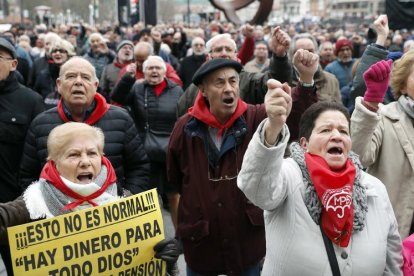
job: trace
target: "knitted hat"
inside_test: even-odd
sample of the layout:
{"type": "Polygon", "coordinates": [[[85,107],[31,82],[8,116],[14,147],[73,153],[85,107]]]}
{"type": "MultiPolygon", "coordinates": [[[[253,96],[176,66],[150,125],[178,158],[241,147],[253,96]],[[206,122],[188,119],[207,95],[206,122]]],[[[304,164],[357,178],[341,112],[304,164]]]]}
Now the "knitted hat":
{"type": "Polygon", "coordinates": [[[122,47],[126,45],[130,45],[133,49],[134,47],[134,45],[132,41],[128,40],[124,40],[122,41],[121,41],[118,45],[116,49],[116,52],[120,52],[119,51],[122,47]]]}
{"type": "Polygon", "coordinates": [[[352,48],[353,46],[351,41],[346,39],[341,39],[337,41],[335,47],[335,54],[337,57],[339,50],[343,47],[348,46],[351,50],[352,52],[352,48]]]}

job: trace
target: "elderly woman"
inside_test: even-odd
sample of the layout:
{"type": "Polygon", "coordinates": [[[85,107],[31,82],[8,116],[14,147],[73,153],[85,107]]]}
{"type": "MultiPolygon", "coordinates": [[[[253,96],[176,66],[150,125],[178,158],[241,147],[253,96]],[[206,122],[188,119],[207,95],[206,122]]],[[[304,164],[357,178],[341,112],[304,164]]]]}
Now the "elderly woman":
{"type": "Polygon", "coordinates": [[[33,89],[43,96],[44,100],[45,109],[49,109],[58,105],[60,95],[57,93],[56,80],[59,76],[60,68],[67,60],[76,54],[73,45],[69,42],[63,39],[59,39],[53,43],[49,49],[49,55],[51,58],[47,66],[41,69],[37,76],[33,89]]]}
{"type": "Polygon", "coordinates": [[[399,227],[400,234],[404,238],[414,232],[414,202],[413,198],[414,188],[414,98],[414,50],[410,50],[394,63],[391,76],[391,87],[396,101],[386,105],[382,105],[389,83],[392,61],[380,61],[372,65],[363,75],[367,89],[364,96],[356,98],[355,109],[351,121],[353,149],[360,157],[363,165],[367,168],[367,172],[379,178],[385,185],[395,212],[399,227]]]}
{"type": "Polygon", "coordinates": [[[159,192],[162,196],[164,205],[167,208],[165,185],[167,180],[166,173],[166,151],[170,135],[176,121],[176,106],[179,99],[183,92],[180,86],[165,78],[166,70],[166,65],[162,58],[158,56],[149,56],[147,60],[143,63],[143,69],[145,81],[141,83],[136,83],[129,92],[115,88],[112,98],[115,102],[131,107],[131,111],[136,123],[138,132],[144,144],[145,149],[151,162],[150,183],[158,188],[159,192]]]}
{"type": "Polygon", "coordinates": [[[288,89],[279,89],[268,90],[265,103],[268,118],[262,122],[250,143],[244,158],[242,168],[238,177],[238,186],[252,203],[265,210],[264,214],[266,230],[266,255],[262,275],[359,275],[402,275],[401,242],[395,217],[384,186],[379,180],[363,171],[357,156],[350,151],[352,144],[349,131],[350,119],[346,108],[339,104],[328,102],[318,102],[305,111],[300,122],[300,143],[295,142],[291,146],[292,158],[282,159],[289,139],[289,130],[285,123],[291,108],[291,100],[288,89]]]}
{"type": "MultiPolygon", "coordinates": [[[[101,205],[118,200],[116,180],[116,174],[109,160],[103,155],[104,141],[104,134],[100,129],[83,123],[69,122],[54,128],[49,134],[47,143],[48,151],[48,161],[41,172],[40,179],[29,186],[21,197],[11,202],[0,204],[0,237],[5,238],[7,227],[26,223],[36,219],[52,218],[63,214],[101,205]]],[[[156,257],[167,261],[170,267],[174,264],[179,254],[178,243],[173,239],[166,239],[155,245],[156,257]]]]}

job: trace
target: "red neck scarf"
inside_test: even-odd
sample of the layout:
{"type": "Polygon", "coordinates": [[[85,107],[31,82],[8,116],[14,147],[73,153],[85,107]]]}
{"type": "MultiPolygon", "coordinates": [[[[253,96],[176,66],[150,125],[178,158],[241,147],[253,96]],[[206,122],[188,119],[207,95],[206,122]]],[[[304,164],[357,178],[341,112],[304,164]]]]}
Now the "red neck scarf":
{"type": "MultiPolygon", "coordinates": [[[[96,102],[96,106],[92,113],[91,112],[90,116],[83,122],[90,125],[96,124],[95,123],[103,117],[105,113],[109,110],[110,106],[106,101],[104,97],[98,93],[96,93],[94,99],[96,102]]],[[[64,111],[62,97],[59,101],[57,109],[58,113],[60,117],[65,123],[71,121],[67,117],[64,111]]]]}
{"type": "Polygon", "coordinates": [[[116,61],[113,62],[114,66],[121,69],[125,67],[133,61],[131,60],[124,63],[120,63],[117,57],[116,61]]]}
{"type": "Polygon", "coordinates": [[[153,86],[154,91],[157,97],[159,97],[164,90],[167,86],[167,83],[164,79],[162,82],[155,86],[153,86]]]}
{"type": "Polygon", "coordinates": [[[193,107],[190,107],[188,111],[190,115],[203,122],[211,127],[219,129],[218,135],[220,136],[223,135],[225,129],[230,128],[233,124],[247,109],[247,104],[239,98],[236,109],[229,120],[224,124],[220,123],[216,118],[210,111],[208,106],[206,105],[205,100],[200,91],[199,90],[193,107]]]}
{"type": "Polygon", "coordinates": [[[59,173],[56,168],[55,163],[51,160],[48,161],[43,168],[40,177],[44,179],[50,183],[60,191],[66,195],[76,200],[64,206],[64,210],[70,210],[80,205],[84,202],[87,202],[93,206],[97,206],[97,204],[92,200],[98,197],[106,191],[108,187],[116,181],[116,175],[114,170],[110,162],[107,158],[103,156],[102,159],[102,165],[106,166],[108,173],[107,178],[105,182],[99,190],[95,192],[88,196],[82,196],[68,188],[61,178],[59,173]]]}
{"type": "Polygon", "coordinates": [[[336,244],[342,247],[347,247],[349,243],[353,229],[354,209],[352,200],[353,186],[356,174],[356,169],[351,160],[347,160],[345,168],[340,171],[332,171],[325,160],[320,156],[308,153],[305,153],[305,161],[312,181],[318,196],[323,206],[321,217],[322,228],[329,239],[336,244]]]}

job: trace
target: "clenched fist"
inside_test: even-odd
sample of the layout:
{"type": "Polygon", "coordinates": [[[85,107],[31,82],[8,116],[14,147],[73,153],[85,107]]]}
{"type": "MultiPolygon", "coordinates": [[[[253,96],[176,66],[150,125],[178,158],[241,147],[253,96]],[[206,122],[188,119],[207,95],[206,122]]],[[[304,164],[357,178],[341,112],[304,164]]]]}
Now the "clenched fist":
{"type": "Polygon", "coordinates": [[[293,64],[296,69],[298,72],[300,79],[304,82],[308,83],[312,83],[313,77],[318,68],[319,64],[319,58],[318,54],[313,53],[303,49],[298,49],[300,50],[297,50],[293,57],[293,64]]]}
{"type": "Polygon", "coordinates": [[[287,33],[282,30],[278,25],[274,30],[273,33],[271,40],[271,44],[270,46],[273,52],[274,52],[276,56],[281,57],[285,56],[288,50],[289,50],[291,39],[287,33]]]}
{"type": "Polygon", "coordinates": [[[292,106],[291,90],[290,86],[286,83],[282,84],[276,80],[271,79],[267,81],[268,90],[265,97],[265,107],[268,118],[267,126],[266,124],[265,129],[265,138],[268,143],[273,144],[276,140],[286,121],[290,113],[292,106]]]}

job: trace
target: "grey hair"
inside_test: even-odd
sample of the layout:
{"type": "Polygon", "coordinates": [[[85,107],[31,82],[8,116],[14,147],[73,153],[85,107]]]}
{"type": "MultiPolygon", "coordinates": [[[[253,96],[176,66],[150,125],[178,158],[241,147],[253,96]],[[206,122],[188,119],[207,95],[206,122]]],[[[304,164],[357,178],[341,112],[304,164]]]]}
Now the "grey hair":
{"type": "Polygon", "coordinates": [[[315,51],[315,54],[318,54],[318,45],[316,40],[314,36],[309,33],[301,33],[296,35],[292,38],[288,54],[289,58],[292,59],[294,54],[297,49],[296,48],[296,44],[297,40],[302,39],[309,39],[313,42],[315,51]]]}
{"type": "Polygon", "coordinates": [[[231,43],[234,48],[235,52],[237,51],[237,46],[234,40],[232,39],[230,34],[226,33],[224,34],[220,34],[213,37],[209,40],[207,41],[206,46],[206,51],[211,54],[212,46],[220,40],[227,40],[231,43]]]}
{"type": "Polygon", "coordinates": [[[101,41],[105,41],[103,36],[101,36],[103,35],[97,32],[94,33],[90,34],[88,39],[88,43],[90,43],[93,36],[94,37],[99,37],[101,41]]]}
{"type": "Polygon", "coordinates": [[[161,62],[162,65],[161,65],[165,73],[166,71],[166,66],[165,62],[161,57],[157,56],[153,56],[155,55],[151,56],[150,56],[144,61],[143,65],[143,69],[145,72],[147,65],[148,67],[148,62],[151,60],[156,60],[160,62],[161,62]]]}

